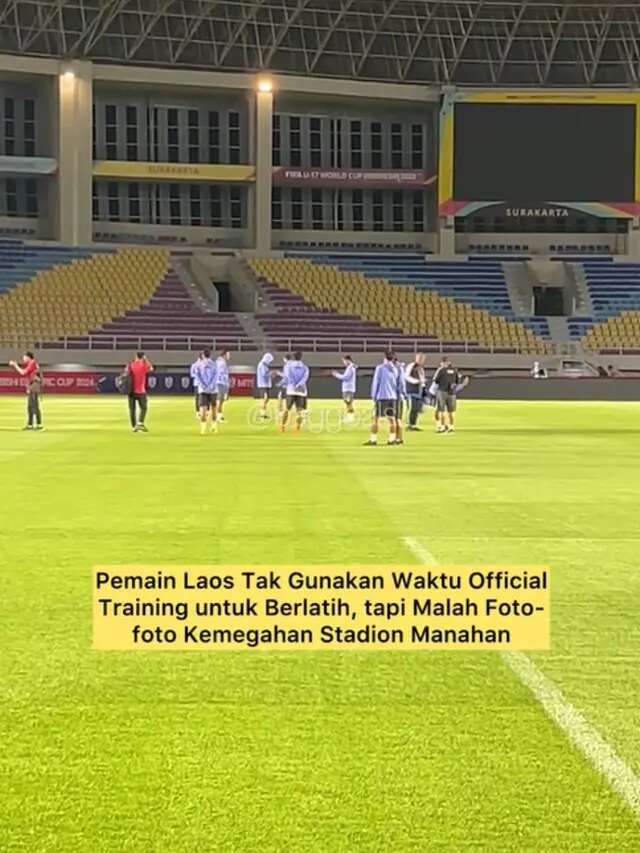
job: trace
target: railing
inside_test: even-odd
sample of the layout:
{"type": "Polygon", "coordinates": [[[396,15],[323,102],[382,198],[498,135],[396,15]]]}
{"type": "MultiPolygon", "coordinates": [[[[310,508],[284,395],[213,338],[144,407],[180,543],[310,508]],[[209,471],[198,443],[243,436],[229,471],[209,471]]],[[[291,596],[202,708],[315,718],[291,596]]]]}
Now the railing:
{"type": "MultiPolygon", "coordinates": [[[[78,351],[87,350],[114,351],[125,350],[196,351],[208,348],[214,351],[225,348],[235,352],[246,352],[261,349],[283,352],[302,350],[307,353],[313,353],[334,351],[344,353],[380,353],[386,350],[396,350],[404,354],[422,352],[428,353],[471,354],[504,354],[535,355],[539,351],[530,347],[481,345],[469,341],[452,343],[401,336],[383,337],[379,336],[317,337],[303,335],[289,336],[273,335],[257,340],[229,335],[212,338],[200,335],[96,335],[64,337],[54,341],[42,341],[24,334],[8,339],[0,339],[0,347],[7,349],[25,349],[78,351]]],[[[562,347],[547,342],[555,354],[563,353],[562,347]]]]}

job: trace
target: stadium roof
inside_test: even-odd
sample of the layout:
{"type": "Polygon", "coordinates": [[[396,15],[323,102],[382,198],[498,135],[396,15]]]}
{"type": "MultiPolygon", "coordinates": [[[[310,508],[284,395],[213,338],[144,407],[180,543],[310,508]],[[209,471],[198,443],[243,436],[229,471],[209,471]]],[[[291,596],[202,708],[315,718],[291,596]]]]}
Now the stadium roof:
{"type": "Polygon", "coordinates": [[[640,84],[640,2],[474,2],[432,2],[411,0],[179,0],[1,0],[0,5],[0,52],[39,56],[90,59],[101,62],[230,71],[266,71],[363,80],[450,85],[515,86],[631,86],[640,84]]]}

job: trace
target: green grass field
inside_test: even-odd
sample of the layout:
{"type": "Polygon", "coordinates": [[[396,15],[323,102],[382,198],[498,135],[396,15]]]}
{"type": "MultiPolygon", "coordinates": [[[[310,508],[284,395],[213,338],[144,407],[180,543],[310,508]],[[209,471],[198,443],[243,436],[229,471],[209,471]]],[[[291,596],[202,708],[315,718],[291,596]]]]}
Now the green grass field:
{"type": "MultiPolygon", "coordinates": [[[[537,667],[615,751],[633,780],[640,771],[640,575],[638,568],[640,477],[640,404],[463,402],[456,435],[411,434],[404,448],[362,448],[366,426],[283,435],[251,425],[249,401],[231,399],[220,435],[200,437],[189,399],[151,399],[148,436],[129,432],[122,398],[46,398],[46,432],[22,434],[24,399],[0,398],[0,694],[0,850],[14,851],[310,851],[636,851],[640,849],[640,797],[635,812],[552,720],[498,652],[117,653],[91,651],[91,567],[95,564],[151,563],[199,564],[257,562],[352,563],[419,562],[404,540],[410,536],[442,562],[546,563],[552,567],[553,651],[530,655],[537,667]]],[[[338,411],[338,404],[315,402],[312,423],[320,423],[319,409],[338,411]]]]}

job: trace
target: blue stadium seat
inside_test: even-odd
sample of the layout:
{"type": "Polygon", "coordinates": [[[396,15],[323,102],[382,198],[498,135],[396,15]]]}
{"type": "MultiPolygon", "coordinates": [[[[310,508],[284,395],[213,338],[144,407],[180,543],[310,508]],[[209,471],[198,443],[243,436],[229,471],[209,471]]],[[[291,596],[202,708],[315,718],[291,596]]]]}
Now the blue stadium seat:
{"type": "Polygon", "coordinates": [[[71,248],[56,244],[44,245],[24,244],[18,241],[9,240],[0,242],[0,296],[22,283],[29,281],[33,276],[39,272],[61,264],[67,264],[77,259],[89,256],[102,251],[111,252],[112,250],[98,250],[91,248],[71,248]]]}

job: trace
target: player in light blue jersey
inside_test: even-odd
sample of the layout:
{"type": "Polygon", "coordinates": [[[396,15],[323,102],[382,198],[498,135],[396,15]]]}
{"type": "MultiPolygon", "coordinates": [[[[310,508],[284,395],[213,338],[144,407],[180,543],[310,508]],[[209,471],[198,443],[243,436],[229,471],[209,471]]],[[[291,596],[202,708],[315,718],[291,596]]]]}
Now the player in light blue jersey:
{"type": "Polygon", "coordinates": [[[286,369],[287,364],[293,357],[289,354],[283,355],[283,365],[282,370],[276,371],[276,373],[280,378],[278,382],[278,392],[277,396],[278,400],[278,413],[281,417],[285,409],[286,401],[286,381],[284,377],[284,373],[286,369]]]}
{"type": "Polygon", "coordinates": [[[196,364],[194,370],[194,381],[199,390],[199,403],[201,427],[201,434],[205,434],[208,428],[210,432],[216,432],[217,396],[218,376],[216,363],[211,358],[210,350],[204,350],[201,358],[196,364]]]}
{"type": "Polygon", "coordinates": [[[267,411],[269,399],[273,383],[271,366],[274,359],[273,355],[269,351],[263,355],[258,364],[256,370],[256,394],[261,402],[261,409],[260,418],[263,420],[268,420],[268,413],[267,411]]]}
{"type": "Polygon", "coordinates": [[[283,380],[285,384],[286,398],[286,408],[282,414],[281,431],[285,432],[290,410],[295,406],[296,412],[296,431],[300,430],[302,425],[308,392],[309,367],[302,361],[302,352],[296,352],[293,357],[286,364],[283,371],[283,380]]]}
{"type": "Polygon", "coordinates": [[[404,405],[408,400],[408,394],[406,378],[406,364],[395,357],[394,364],[397,372],[398,394],[398,401],[396,418],[395,444],[404,444],[403,431],[403,413],[404,405]]]}
{"type": "Polygon", "coordinates": [[[189,372],[190,378],[192,382],[194,393],[196,418],[200,419],[200,404],[199,397],[200,391],[196,384],[195,375],[195,371],[196,367],[203,357],[203,352],[200,352],[197,359],[191,364],[189,372]]]}
{"type": "Polygon", "coordinates": [[[342,358],[344,369],[341,373],[335,370],[332,374],[341,384],[342,397],[346,408],[344,419],[345,423],[351,423],[355,422],[354,402],[357,384],[357,368],[350,355],[346,355],[342,358]]]}
{"type": "Polygon", "coordinates": [[[223,407],[226,400],[228,399],[230,390],[230,374],[229,369],[230,351],[223,349],[216,360],[217,378],[217,422],[224,422],[223,407]]]}
{"type": "Polygon", "coordinates": [[[389,432],[388,445],[396,445],[398,418],[399,379],[397,369],[395,365],[396,357],[392,351],[387,351],[384,356],[384,360],[375,368],[371,388],[371,397],[374,407],[370,438],[364,445],[369,446],[376,446],[379,428],[379,422],[381,418],[387,418],[389,426],[389,432]]]}

